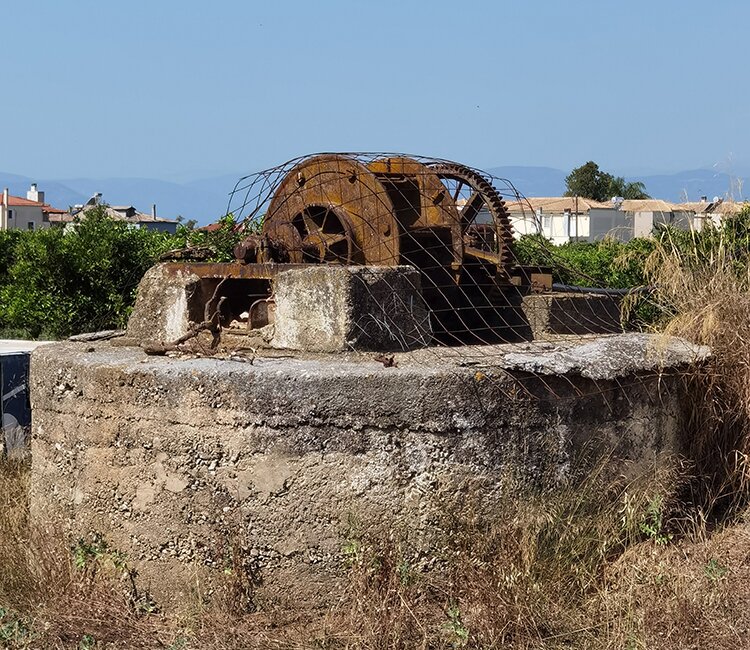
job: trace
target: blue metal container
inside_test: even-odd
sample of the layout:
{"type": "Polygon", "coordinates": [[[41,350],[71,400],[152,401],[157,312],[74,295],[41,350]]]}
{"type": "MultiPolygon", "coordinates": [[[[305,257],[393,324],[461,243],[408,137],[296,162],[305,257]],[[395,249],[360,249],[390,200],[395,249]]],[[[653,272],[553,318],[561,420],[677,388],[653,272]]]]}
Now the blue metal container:
{"type": "Polygon", "coordinates": [[[0,417],[2,452],[11,455],[23,452],[27,445],[31,422],[31,411],[28,387],[29,365],[31,351],[41,343],[32,341],[0,340],[0,417]]]}

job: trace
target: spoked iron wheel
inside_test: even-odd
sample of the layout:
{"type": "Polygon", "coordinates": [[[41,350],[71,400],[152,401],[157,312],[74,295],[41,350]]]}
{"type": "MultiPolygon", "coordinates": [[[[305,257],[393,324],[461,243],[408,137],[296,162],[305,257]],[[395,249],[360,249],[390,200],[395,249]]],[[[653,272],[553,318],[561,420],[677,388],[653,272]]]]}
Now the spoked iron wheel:
{"type": "Polygon", "coordinates": [[[354,237],[350,219],[342,208],[331,206],[320,206],[314,205],[307,207],[293,219],[293,226],[299,232],[301,240],[302,261],[316,263],[329,263],[352,264],[355,250],[354,237]]]}
{"type": "Polygon", "coordinates": [[[454,311],[456,324],[449,328],[455,338],[463,342],[487,343],[505,340],[522,340],[529,335],[518,316],[515,292],[510,288],[510,268],[513,263],[512,248],[513,232],[509,214],[502,198],[490,182],[470,168],[458,164],[437,163],[428,166],[443,182],[459,212],[463,250],[463,262],[459,284],[454,289],[444,288],[446,299],[454,311]]]}

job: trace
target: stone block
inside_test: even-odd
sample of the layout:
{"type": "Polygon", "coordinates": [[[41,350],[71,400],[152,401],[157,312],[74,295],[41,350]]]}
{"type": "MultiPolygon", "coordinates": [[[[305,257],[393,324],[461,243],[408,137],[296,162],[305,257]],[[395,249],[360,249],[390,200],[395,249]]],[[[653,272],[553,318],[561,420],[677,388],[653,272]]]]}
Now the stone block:
{"type": "Polygon", "coordinates": [[[568,334],[602,334],[623,332],[620,320],[620,297],[597,294],[579,293],[554,293],[532,294],[524,296],[522,307],[532,331],[533,339],[542,339],[551,335],[568,334]]]}
{"type": "Polygon", "coordinates": [[[398,351],[426,347],[430,342],[432,334],[428,310],[422,297],[419,272],[411,267],[375,267],[322,265],[280,272],[275,281],[276,321],[272,346],[287,349],[330,352],[354,349],[381,351],[398,351]]]}
{"type": "Polygon", "coordinates": [[[194,293],[201,290],[200,278],[186,265],[178,269],[173,265],[156,265],[147,272],[139,284],[136,302],[127,327],[127,338],[136,341],[172,341],[187,333],[191,320],[202,321],[202,314],[190,314],[191,298],[194,293]]]}

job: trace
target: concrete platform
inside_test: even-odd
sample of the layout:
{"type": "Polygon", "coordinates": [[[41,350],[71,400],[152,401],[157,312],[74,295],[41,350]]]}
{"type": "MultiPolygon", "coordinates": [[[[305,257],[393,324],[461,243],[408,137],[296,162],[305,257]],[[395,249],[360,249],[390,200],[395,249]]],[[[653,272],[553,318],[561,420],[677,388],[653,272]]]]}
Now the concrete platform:
{"type": "Polygon", "coordinates": [[[22,340],[12,339],[0,339],[0,355],[9,355],[25,353],[30,353],[39,346],[49,344],[49,341],[22,340]]]}
{"type": "Polygon", "coordinates": [[[480,485],[488,499],[523,486],[547,486],[568,477],[580,454],[593,463],[599,454],[611,454],[612,471],[638,472],[638,465],[683,449],[680,433],[685,407],[679,373],[705,358],[708,351],[675,339],[665,340],[638,334],[519,345],[435,348],[394,355],[391,367],[366,354],[281,354],[237,360],[147,357],[141,349],[104,342],[57,344],[40,348],[32,354],[31,395],[33,408],[31,508],[37,522],[58,521],[73,539],[98,530],[138,568],[140,584],[166,609],[184,606],[197,586],[206,594],[221,578],[232,548],[259,578],[256,601],[325,606],[338,596],[345,569],[342,550],[355,522],[361,531],[397,528],[408,533],[416,547],[429,549],[435,530],[435,513],[459,493],[480,485]]]}

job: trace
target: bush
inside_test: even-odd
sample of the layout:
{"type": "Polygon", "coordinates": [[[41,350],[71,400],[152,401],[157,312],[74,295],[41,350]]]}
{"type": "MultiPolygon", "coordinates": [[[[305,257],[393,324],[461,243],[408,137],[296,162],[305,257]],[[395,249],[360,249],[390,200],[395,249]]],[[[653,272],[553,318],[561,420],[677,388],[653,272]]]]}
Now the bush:
{"type": "Polygon", "coordinates": [[[645,285],[644,267],[645,260],[654,248],[654,241],[650,239],[637,238],[625,243],[610,238],[597,242],[572,242],[556,246],[542,236],[536,234],[522,236],[515,244],[514,251],[519,264],[530,265],[549,266],[553,269],[553,281],[564,284],[602,288],[630,288],[645,285]]]}
{"type": "Polygon", "coordinates": [[[160,253],[170,247],[172,237],[167,234],[132,227],[126,223],[110,219],[101,207],[88,212],[86,218],[72,228],[60,229],[53,228],[30,232],[13,233],[12,252],[3,255],[9,261],[4,284],[0,288],[0,323],[2,327],[24,330],[34,337],[42,335],[58,338],[78,332],[122,326],[127,318],[138,282],[160,253]]]}
{"type": "Polygon", "coordinates": [[[750,497],[748,489],[750,449],[750,229],[750,210],[746,209],[735,217],[724,220],[720,226],[710,226],[699,232],[687,232],[665,227],[659,234],[645,267],[648,280],[653,287],[652,302],[659,311],[661,331],[711,348],[713,357],[690,376],[697,396],[692,403],[693,411],[691,423],[694,428],[686,438],[691,444],[691,455],[713,483],[725,482],[721,500],[730,508],[750,497]]]}
{"type": "Polygon", "coordinates": [[[15,258],[15,249],[24,231],[14,230],[7,231],[0,231],[0,285],[5,284],[8,278],[9,270],[15,258]]]}
{"type": "Polygon", "coordinates": [[[18,336],[28,338],[61,338],[80,332],[124,327],[135,299],[135,291],[143,275],[166,251],[189,247],[208,248],[212,261],[227,261],[232,259],[232,248],[244,234],[231,215],[224,217],[218,230],[206,232],[182,225],[175,235],[134,227],[128,223],[110,218],[106,212],[106,206],[99,206],[87,212],[86,218],[65,229],[54,228],[32,231],[8,231],[0,233],[0,329],[4,336],[18,336]]]}
{"type": "Polygon", "coordinates": [[[256,229],[257,224],[251,224],[248,229],[244,224],[239,224],[231,213],[221,218],[217,223],[219,228],[212,230],[195,230],[189,227],[181,227],[174,236],[173,247],[179,249],[191,247],[208,249],[211,254],[211,260],[217,262],[228,262],[234,259],[233,250],[235,245],[250,232],[256,229]]]}

